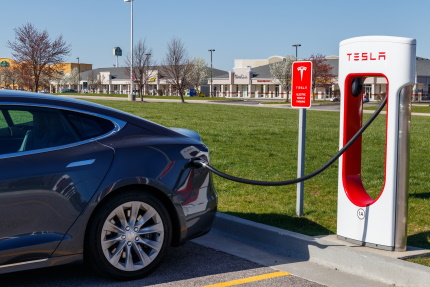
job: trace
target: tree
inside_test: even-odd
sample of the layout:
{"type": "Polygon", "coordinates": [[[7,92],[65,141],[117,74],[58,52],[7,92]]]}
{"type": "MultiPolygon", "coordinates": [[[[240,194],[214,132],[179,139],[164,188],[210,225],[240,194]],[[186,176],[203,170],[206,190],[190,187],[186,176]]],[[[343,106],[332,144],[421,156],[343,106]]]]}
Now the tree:
{"type": "Polygon", "coordinates": [[[28,65],[24,62],[22,63],[17,63],[13,66],[16,70],[17,79],[17,83],[18,89],[29,89],[32,85],[33,82],[31,76],[31,71],[29,65],[28,65]]]}
{"type": "Polygon", "coordinates": [[[14,89],[15,88],[15,84],[18,82],[19,78],[18,79],[18,74],[16,66],[11,66],[7,67],[1,67],[0,70],[0,84],[6,88],[10,88],[14,89]]]}
{"type": "Polygon", "coordinates": [[[91,70],[88,75],[86,81],[87,79],[88,89],[93,92],[94,94],[96,90],[98,91],[102,85],[102,83],[104,80],[104,76],[98,75],[93,71],[95,70],[91,70]]]}
{"type": "Polygon", "coordinates": [[[323,54],[318,53],[311,55],[309,60],[312,61],[313,68],[312,83],[312,88],[314,91],[314,100],[315,98],[315,91],[317,87],[329,88],[333,85],[333,81],[336,76],[331,72],[333,68],[332,66],[328,64],[323,54]]]}
{"type": "MultiPolygon", "coordinates": [[[[149,67],[156,65],[151,56],[153,51],[147,47],[145,41],[139,41],[135,46],[133,50],[133,70],[134,82],[141,98],[143,101],[143,94],[150,78],[154,76],[155,71],[149,67]]],[[[130,71],[131,61],[127,57],[126,62],[127,67],[126,70],[129,75],[130,71]]]]}
{"type": "Polygon", "coordinates": [[[287,55],[283,60],[283,61],[276,62],[270,64],[270,70],[272,77],[273,80],[279,82],[282,88],[282,90],[286,92],[286,100],[284,101],[288,102],[289,100],[289,95],[291,87],[292,68],[292,64],[295,60],[295,57],[291,55],[287,55]]]}
{"type": "Polygon", "coordinates": [[[21,27],[14,29],[15,33],[15,41],[12,42],[8,41],[6,45],[9,48],[13,50],[12,55],[17,63],[24,65],[30,74],[31,81],[31,85],[37,93],[39,87],[42,76],[48,77],[53,73],[58,71],[54,64],[64,62],[65,57],[69,55],[71,48],[63,39],[62,35],[51,41],[49,34],[46,30],[40,31],[35,28],[30,22],[21,27]]]}
{"type": "Polygon", "coordinates": [[[190,73],[192,66],[191,62],[188,57],[188,54],[181,40],[177,38],[173,38],[168,44],[168,48],[160,70],[163,76],[171,81],[174,89],[180,94],[182,102],[184,103],[184,91],[187,84],[187,79],[190,73]]]}
{"type": "Polygon", "coordinates": [[[206,62],[203,58],[194,58],[191,63],[192,66],[188,78],[188,80],[193,86],[197,93],[198,94],[200,94],[200,86],[207,83],[208,75],[209,77],[210,70],[206,62]]]}
{"type": "Polygon", "coordinates": [[[78,68],[73,68],[70,74],[62,74],[59,80],[59,81],[61,84],[61,86],[70,85],[74,88],[75,84],[77,87],[79,80],[79,72],[78,68]]]}

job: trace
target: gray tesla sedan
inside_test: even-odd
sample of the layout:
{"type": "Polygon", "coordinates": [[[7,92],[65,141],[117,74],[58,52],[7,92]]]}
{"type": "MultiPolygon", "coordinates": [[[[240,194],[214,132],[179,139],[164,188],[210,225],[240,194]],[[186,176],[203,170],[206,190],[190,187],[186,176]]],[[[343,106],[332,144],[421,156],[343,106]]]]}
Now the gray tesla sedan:
{"type": "Polygon", "coordinates": [[[4,273],[69,263],[83,259],[102,274],[123,280],[132,279],[143,276],[155,268],[167,253],[170,246],[179,246],[187,240],[207,233],[211,228],[217,208],[217,198],[209,172],[201,168],[195,168],[190,165],[191,158],[201,157],[208,161],[208,150],[197,133],[190,130],[175,128],[167,128],[152,122],[117,110],[83,101],[48,95],[2,90],[0,94],[0,273],[4,273]]]}

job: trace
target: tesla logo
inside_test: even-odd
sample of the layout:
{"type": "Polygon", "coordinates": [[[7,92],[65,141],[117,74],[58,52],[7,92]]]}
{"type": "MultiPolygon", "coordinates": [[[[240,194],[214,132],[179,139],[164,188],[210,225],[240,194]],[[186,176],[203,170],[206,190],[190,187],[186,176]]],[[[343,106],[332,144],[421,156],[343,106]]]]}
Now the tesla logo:
{"type": "Polygon", "coordinates": [[[304,66],[301,66],[296,69],[300,72],[301,80],[302,82],[303,79],[303,72],[307,70],[308,69],[304,66]]]}
{"type": "Polygon", "coordinates": [[[386,60],[386,52],[365,52],[363,53],[347,53],[348,61],[371,61],[382,60],[386,60]]]}

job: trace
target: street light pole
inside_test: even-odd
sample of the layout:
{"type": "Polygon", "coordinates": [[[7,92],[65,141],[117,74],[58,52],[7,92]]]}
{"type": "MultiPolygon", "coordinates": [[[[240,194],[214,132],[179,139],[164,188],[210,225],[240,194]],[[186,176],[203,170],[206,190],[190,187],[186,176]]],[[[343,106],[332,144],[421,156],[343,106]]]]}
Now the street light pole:
{"type": "Polygon", "coordinates": [[[130,92],[128,98],[129,101],[135,101],[135,96],[133,90],[134,90],[133,83],[133,4],[134,0],[124,0],[124,2],[131,2],[131,46],[130,51],[131,49],[130,64],[130,92]]]}
{"type": "Polygon", "coordinates": [[[209,49],[211,50],[207,50],[211,53],[211,83],[210,88],[211,86],[210,91],[210,97],[213,97],[213,74],[212,59],[212,53],[216,50],[214,49],[209,49]]]}
{"type": "MultiPolygon", "coordinates": [[[[151,53],[147,53],[145,54],[146,56],[144,64],[145,70],[144,69],[145,73],[145,79],[144,83],[147,83],[148,69],[149,65],[148,67],[148,62],[149,56],[153,55],[151,53]]],[[[148,89],[149,92],[148,84],[146,84],[146,86],[148,89]]]]}
{"type": "Polygon", "coordinates": [[[80,90],[80,61],[79,57],[77,57],[78,63],[78,82],[77,91],[79,94],[80,90]]]}
{"type": "Polygon", "coordinates": [[[296,48],[296,62],[298,59],[298,47],[302,46],[300,45],[302,44],[293,44],[295,45],[291,45],[296,48]]]}

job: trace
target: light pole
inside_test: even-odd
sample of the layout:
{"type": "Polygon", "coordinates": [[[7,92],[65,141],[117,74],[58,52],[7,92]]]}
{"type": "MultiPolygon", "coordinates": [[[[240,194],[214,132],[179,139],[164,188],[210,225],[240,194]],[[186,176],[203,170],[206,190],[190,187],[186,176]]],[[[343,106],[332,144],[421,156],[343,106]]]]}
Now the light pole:
{"type": "Polygon", "coordinates": [[[128,98],[129,101],[135,101],[135,96],[133,92],[134,89],[133,84],[133,4],[134,0],[124,0],[124,2],[131,2],[131,46],[130,51],[131,49],[130,64],[130,92],[128,98]]]}
{"type": "Polygon", "coordinates": [[[210,88],[211,86],[210,91],[210,97],[213,97],[213,74],[212,59],[212,53],[216,50],[214,49],[209,49],[211,50],[207,50],[211,53],[211,83],[210,88]]]}
{"type": "MultiPolygon", "coordinates": [[[[145,54],[146,56],[144,64],[145,70],[144,69],[145,73],[145,79],[144,83],[146,83],[147,83],[147,82],[148,78],[147,80],[148,72],[148,62],[149,56],[153,55],[151,53],[147,53],[145,54]]],[[[148,87],[148,92],[149,90],[148,85],[146,84],[147,85],[145,85],[147,89],[148,87]]]]}
{"type": "Polygon", "coordinates": [[[78,82],[77,91],[79,94],[80,90],[80,61],[79,57],[77,57],[78,63],[78,82]]]}
{"type": "Polygon", "coordinates": [[[145,65],[149,64],[148,63],[148,60],[149,56],[153,55],[150,53],[145,54],[146,56],[145,61],[145,65]]]}
{"type": "Polygon", "coordinates": [[[302,44],[293,44],[295,45],[291,45],[296,48],[296,62],[298,59],[298,47],[302,46],[300,45],[302,44]]]}

